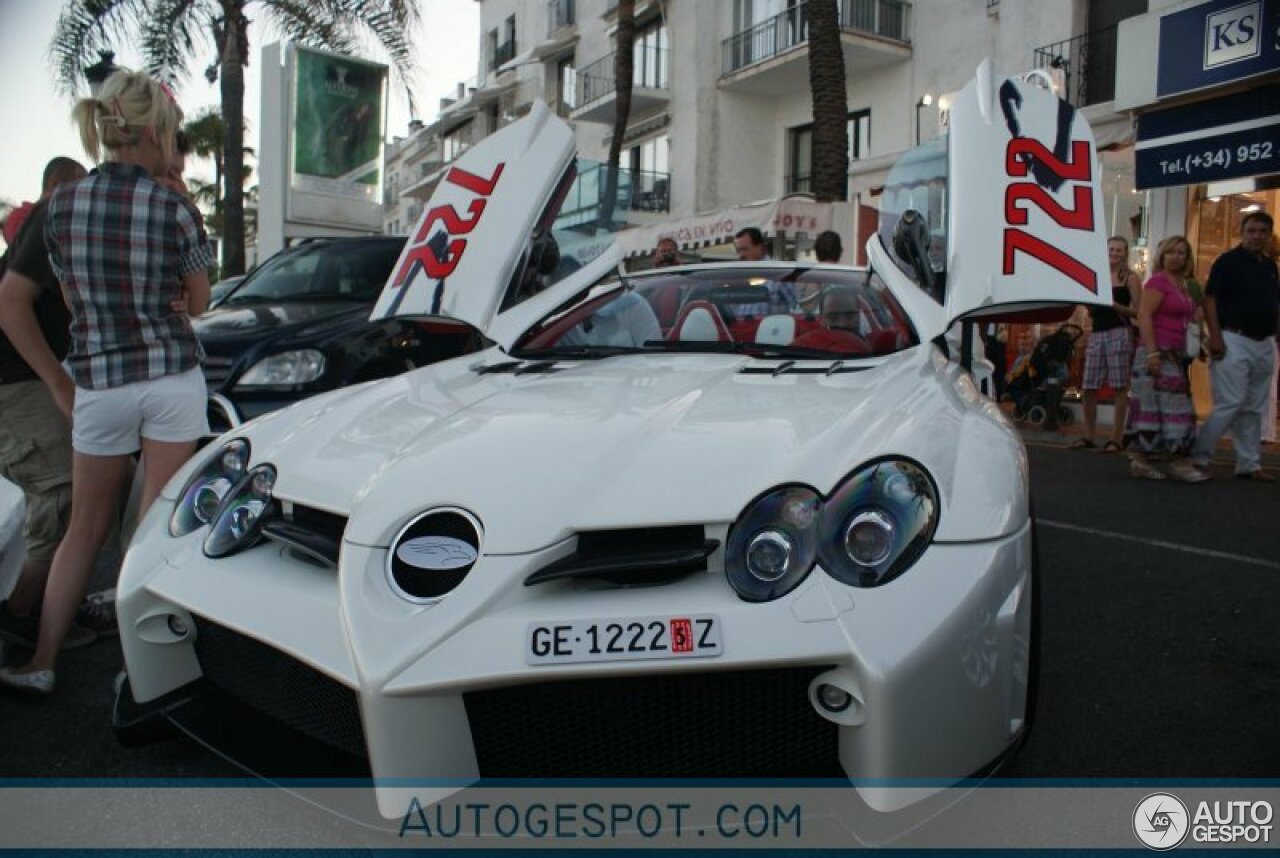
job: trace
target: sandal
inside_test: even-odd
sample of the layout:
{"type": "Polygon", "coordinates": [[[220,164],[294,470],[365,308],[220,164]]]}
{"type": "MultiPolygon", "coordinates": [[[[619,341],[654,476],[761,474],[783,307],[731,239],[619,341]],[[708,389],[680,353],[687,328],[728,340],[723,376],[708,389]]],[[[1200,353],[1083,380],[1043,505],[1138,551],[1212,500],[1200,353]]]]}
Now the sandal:
{"type": "Polygon", "coordinates": [[[1148,463],[1131,460],[1129,464],[1129,470],[1132,477],[1141,479],[1158,480],[1166,480],[1166,475],[1148,463]]]}
{"type": "Polygon", "coordinates": [[[1096,445],[1093,441],[1087,438],[1080,438],[1069,445],[1069,449],[1095,449],[1096,445]]]}
{"type": "Polygon", "coordinates": [[[1101,447],[1100,452],[1106,454],[1121,452],[1121,446],[1114,441],[1109,440],[1101,447]]]}

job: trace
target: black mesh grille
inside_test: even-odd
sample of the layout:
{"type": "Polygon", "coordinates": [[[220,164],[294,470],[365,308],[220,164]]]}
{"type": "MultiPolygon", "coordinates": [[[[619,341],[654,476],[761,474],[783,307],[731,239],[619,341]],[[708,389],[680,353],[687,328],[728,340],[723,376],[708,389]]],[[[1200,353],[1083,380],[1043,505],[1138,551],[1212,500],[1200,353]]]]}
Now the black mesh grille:
{"type": "Polygon", "coordinates": [[[837,755],[838,727],[814,713],[806,694],[811,679],[826,667],[577,680],[504,688],[464,694],[481,777],[800,777],[827,778],[844,777],[837,755]]]}
{"type": "Polygon", "coordinates": [[[195,651],[206,679],[224,692],[249,707],[335,749],[363,758],[366,754],[356,692],[268,645],[202,618],[196,620],[195,651]]]}

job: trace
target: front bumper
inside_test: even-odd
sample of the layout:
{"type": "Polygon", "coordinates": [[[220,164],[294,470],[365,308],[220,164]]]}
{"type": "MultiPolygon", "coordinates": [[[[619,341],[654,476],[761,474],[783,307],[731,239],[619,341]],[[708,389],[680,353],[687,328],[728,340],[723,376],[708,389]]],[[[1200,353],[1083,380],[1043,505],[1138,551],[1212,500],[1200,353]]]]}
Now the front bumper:
{"type": "MultiPolygon", "coordinates": [[[[872,590],[851,590],[817,569],[796,591],[772,603],[752,604],[738,600],[717,570],[649,589],[588,590],[563,582],[523,588],[523,576],[549,562],[561,546],[526,555],[486,557],[460,589],[435,607],[409,606],[389,593],[382,570],[386,550],[345,543],[339,571],[308,563],[273,542],[216,562],[202,556],[199,533],[176,541],[164,532],[171,505],[161,500],[146,518],[122,569],[117,606],[133,696],[144,707],[186,688],[185,728],[213,744],[211,724],[247,735],[247,715],[209,702],[225,699],[329,750],[335,775],[366,771],[377,779],[448,779],[441,796],[482,777],[849,777],[870,806],[887,811],[901,805],[905,791],[882,788],[901,778],[960,779],[982,768],[1017,740],[1025,718],[1030,622],[1030,528],[996,541],[932,546],[911,571],[890,585],[872,590]],[[685,612],[719,616],[726,650],[719,658],[529,666],[524,661],[527,627],[534,622],[672,615],[685,612]],[[852,695],[856,704],[840,714],[823,711],[814,692],[819,683],[833,684],[852,695]],[[195,718],[192,707],[223,713],[218,718],[195,718]]],[[[379,785],[379,804],[389,817],[405,808],[396,788],[379,785]]],[[[255,751],[243,747],[225,752],[261,773],[255,751]]]]}

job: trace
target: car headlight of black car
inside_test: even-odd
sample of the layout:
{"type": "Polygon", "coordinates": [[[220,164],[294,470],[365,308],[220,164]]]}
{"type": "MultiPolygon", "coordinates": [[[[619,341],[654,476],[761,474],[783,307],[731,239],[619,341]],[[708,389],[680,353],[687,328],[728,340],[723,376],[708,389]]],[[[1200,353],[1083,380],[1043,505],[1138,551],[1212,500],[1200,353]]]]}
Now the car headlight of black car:
{"type": "Polygon", "coordinates": [[[246,439],[236,439],[222,446],[185,484],[170,519],[169,530],[171,536],[182,537],[212,522],[223,500],[231,490],[245,475],[250,457],[250,445],[246,439]]]}
{"type": "Polygon", "coordinates": [[[275,468],[270,465],[259,465],[251,470],[240,479],[223,500],[219,507],[211,529],[204,542],[203,548],[206,555],[213,558],[224,557],[254,544],[260,536],[263,521],[273,512],[274,502],[272,496],[276,474],[275,468]]]}
{"type": "Polygon", "coordinates": [[[789,593],[806,577],[817,561],[838,581],[863,589],[888,583],[911,567],[929,545],[937,526],[938,506],[936,487],[924,469],[909,460],[892,458],[868,463],[853,473],[826,499],[806,486],[788,486],[769,491],[749,504],[730,531],[725,556],[726,575],[733,589],[746,601],[768,601],[789,593]]]}
{"type": "Polygon", "coordinates": [[[323,375],[326,363],[324,353],[314,349],[302,349],[282,352],[263,358],[252,365],[235,384],[239,388],[262,388],[291,387],[310,383],[316,381],[323,375]]]}

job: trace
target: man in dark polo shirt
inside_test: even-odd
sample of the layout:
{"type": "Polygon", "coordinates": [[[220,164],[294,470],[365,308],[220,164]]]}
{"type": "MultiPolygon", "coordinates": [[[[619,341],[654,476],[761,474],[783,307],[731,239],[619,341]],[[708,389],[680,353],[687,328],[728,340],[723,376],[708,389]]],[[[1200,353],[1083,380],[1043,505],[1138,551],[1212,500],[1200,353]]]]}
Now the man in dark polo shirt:
{"type": "Polygon", "coordinates": [[[1215,259],[1205,290],[1205,317],[1208,328],[1214,410],[1201,429],[1191,457],[1197,465],[1207,464],[1221,436],[1230,430],[1236,454],[1235,473],[1240,478],[1260,482],[1275,482],[1275,478],[1261,469],[1261,429],[1276,357],[1276,335],[1280,306],[1280,283],[1275,262],[1265,253],[1273,230],[1273,218],[1264,211],[1251,211],[1243,217],[1240,245],[1215,259]]]}
{"type": "MultiPolygon", "coordinates": [[[[70,317],[57,280],[51,270],[43,235],[48,197],[57,185],[85,177],[85,168],[70,158],[54,158],[46,168],[46,192],[21,227],[7,255],[7,265],[0,283],[0,428],[0,473],[23,490],[26,506],[25,539],[26,557],[17,582],[7,600],[0,602],[0,639],[34,648],[40,605],[53,556],[67,527],[70,506],[72,470],[69,412],[74,387],[59,361],[68,353],[70,317]],[[35,355],[29,363],[20,352],[35,355]],[[58,400],[51,391],[59,390],[58,400]]],[[[90,629],[75,624],[62,646],[65,650],[93,642],[97,635],[90,629]]]]}

